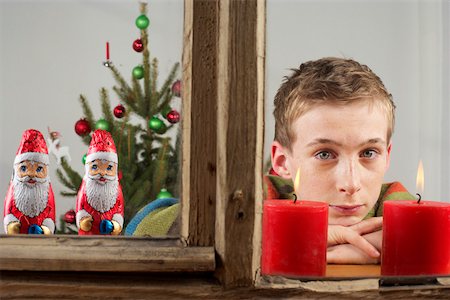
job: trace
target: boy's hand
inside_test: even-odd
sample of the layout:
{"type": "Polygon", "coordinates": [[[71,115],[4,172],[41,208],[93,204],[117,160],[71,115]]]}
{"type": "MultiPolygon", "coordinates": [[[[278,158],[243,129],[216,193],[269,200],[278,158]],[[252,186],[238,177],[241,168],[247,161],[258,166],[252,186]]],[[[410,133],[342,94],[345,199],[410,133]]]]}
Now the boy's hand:
{"type": "Polygon", "coordinates": [[[352,245],[348,244],[343,244],[339,245],[328,247],[327,252],[327,263],[332,264],[378,264],[380,261],[380,257],[376,258],[370,256],[358,248],[352,245]]]}
{"type": "MultiPolygon", "coordinates": [[[[343,244],[349,244],[353,246],[357,249],[361,251],[366,255],[373,258],[378,258],[380,254],[373,244],[364,238],[363,235],[366,235],[370,233],[374,233],[381,230],[382,226],[382,217],[374,217],[360,222],[351,226],[346,227],[339,225],[329,225],[328,230],[328,245],[329,249],[333,246],[343,244]]],[[[377,239],[370,239],[373,240],[375,245],[380,249],[382,243],[375,243],[377,241],[380,234],[376,234],[377,239]]],[[[347,253],[345,250],[343,254],[347,253]]],[[[337,252],[340,253],[341,251],[337,252]]]]}

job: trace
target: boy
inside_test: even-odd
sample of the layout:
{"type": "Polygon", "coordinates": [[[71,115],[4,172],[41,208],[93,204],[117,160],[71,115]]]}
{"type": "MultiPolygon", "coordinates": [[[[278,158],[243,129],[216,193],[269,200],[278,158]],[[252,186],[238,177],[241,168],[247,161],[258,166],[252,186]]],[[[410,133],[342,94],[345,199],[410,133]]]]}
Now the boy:
{"type": "Polygon", "coordinates": [[[329,204],[329,222],[327,263],[345,263],[366,264],[379,263],[382,238],[382,201],[389,199],[414,199],[400,183],[382,184],[384,175],[389,165],[395,106],[390,95],[379,78],[368,67],[350,59],[332,58],[323,58],[318,60],[304,63],[285,80],[279,89],[274,99],[275,135],[271,151],[272,171],[265,181],[268,185],[269,197],[288,197],[293,190],[290,186],[295,174],[300,170],[300,185],[296,193],[299,199],[321,201],[329,204]]]}

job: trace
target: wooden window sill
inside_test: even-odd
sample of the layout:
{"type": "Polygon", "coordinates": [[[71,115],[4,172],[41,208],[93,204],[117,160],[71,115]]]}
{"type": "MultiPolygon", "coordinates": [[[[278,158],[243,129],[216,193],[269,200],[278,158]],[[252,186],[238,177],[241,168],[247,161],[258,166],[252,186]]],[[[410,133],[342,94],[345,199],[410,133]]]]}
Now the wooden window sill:
{"type": "Polygon", "coordinates": [[[215,270],[214,247],[187,247],[178,237],[170,238],[132,238],[120,236],[116,237],[92,237],[65,235],[45,236],[15,235],[0,235],[0,270],[21,271],[84,271],[107,272],[111,271],[118,272],[203,272],[215,270]]]}
{"type": "Polygon", "coordinates": [[[289,278],[281,276],[261,276],[256,285],[258,288],[265,289],[299,289],[317,292],[344,292],[367,291],[416,290],[441,290],[450,291],[450,274],[446,276],[431,277],[427,276],[384,277],[380,276],[380,265],[328,265],[326,271],[326,276],[318,278],[289,278]]]}

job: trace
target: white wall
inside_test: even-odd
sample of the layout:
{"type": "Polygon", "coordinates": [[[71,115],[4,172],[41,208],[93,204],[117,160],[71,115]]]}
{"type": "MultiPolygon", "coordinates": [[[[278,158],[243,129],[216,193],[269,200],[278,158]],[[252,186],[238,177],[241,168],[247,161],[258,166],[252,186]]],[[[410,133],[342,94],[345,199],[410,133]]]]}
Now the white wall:
{"type": "MultiPolygon", "coordinates": [[[[87,148],[74,131],[74,123],[83,116],[81,106],[78,100],[80,94],[86,95],[97,118],[101,116],[99,89],[104,86],[109,90],[112,108],[120,102],[112,89],[115,82],[110,71],[101,64],[105,59],[105,45],[108,40],[110,44],[110,57],[126,80],[131,80],[131,69],[140,63],[142,55],[132,50],[132,42],[139,37],[139,31],[134,22],[140,14],[138,0],[107,1],[58,1],[54,0],[42,1],[8,1],[0,0],[0,198],[4,197],[10,180],[13,162],[23,131],[29,128],[39,129],[48,138],[47,126],[62,133],[62,145],[69,146],[72,159],[71,165],[82,174],[83,168],[81,160],[87,148]]],[[[183,19],[183,0],[149,0],[148,10],[150,22],[149,37],[151,56],[159,59],[160,83],[164,80],[175,62],[181,62],[183,19]]],[[[55,194],[57,210],[57,219],[69,209],[75,207],[75,198],[65,198],[58,194],[63,188],[55,175],[56,161],[53,157],[50,162],[51,178],[55,194]]],[[[3,204],[1,210],[0,232],[3,232],[3,204]]]]}
{"type": "Polygon", "coordinates": [[[385,181],[399,180],[412,192],[416,192],[415,181],[419,159],[423,160],[425,172],[425,184],[424,199],[429,199],[450,202],[449,172],[450,168],[448,140],[450,136],[449,113],[449,37],[449,8],[448,1],[418,0],[363,1],[351,0],[331,1],[319,0],[267,0],[267,73],[265,157],[270,156],[270,144],[273,139],[273,98],[284,76],[290,74],[289,68],[298,67],[302,62],[326,56],[333,56],[353,58],[367,65],[382,78],[385,85],[393,95],[397,106],[396,127],[393,138],[391,166],[385,181]]]}
{"type": "MultiPolygon", "coordinates": [[[[401,181],[414,192],[418,159],[423,158],[426,175],[424,198],[450,201],[449,170],[449,139],[450,135],[449,108],[449,8],[448,1],[402,1],[398,0],[382,1],[267,0],[267,61],[266,152],[273,137],[272,99],[283,77],[289,73],[289,68],[298,67],[301,62],[325,56],[341,56],[354,58],[370,66],[382,79],[395,98],[398,108],[391,168],[386,179],[401,181]]],[[[100,117],[99,90],[103,86],[109,89],[113,107],[120,102],[110,88],[115,83],[110,73],[102,64],[105,59],[105,41],[110,42],[112,60],[126,78],[130,69],[140,63],[141,55],[131,50],[131,43],[140,35],[133,22],[139,14],[138,0],[106,1],[0,0],[0,198],[5,194],[11,175],[12,165],[22,132],[29,128],[35,128],[47,135],[47,125],[63,134],[62,143],[69,146],[74,165],[81,174],[82,170],[81,160],[86,148],[74,131],[74,124],[83,115],[78,99],[80,93],[87,95],[96,116],[100,117]]],[[[164,79],[173,63],[181,61],[183,10],[183,0],[149,0],[150,50],[160,61],[160,77],[164,79]]],[[[75,205],[75,199],[59,197],[62,188],[55,175],[56,161],[52,158],[50,168],[57,204],[57,218],[75,205]]],[[[3,216],[3,204],[0,212],[3,216]]]]}

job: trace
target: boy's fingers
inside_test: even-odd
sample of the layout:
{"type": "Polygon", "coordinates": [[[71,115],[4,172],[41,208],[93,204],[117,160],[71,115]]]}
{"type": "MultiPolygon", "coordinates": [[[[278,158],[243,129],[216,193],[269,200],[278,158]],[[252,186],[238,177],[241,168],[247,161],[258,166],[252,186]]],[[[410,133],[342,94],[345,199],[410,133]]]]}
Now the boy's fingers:
{"type": "Polygon", "coordinates": [[[375,217],[364,220],[354,225],[350,226],[351,229],[357,232],[361,235],[381,230],[383,221],[383,217],[375,217]]]}
{"type": "Polygon", "coordinates": [[[364,252],[368,255],[374,258],[376,258],[380,256],[380,254],[375,247],[364,238],[357,233],[351,230],[350,229],[348,233],[346,236],[347,242],[352,245],[356,247],[364,252]]]}

